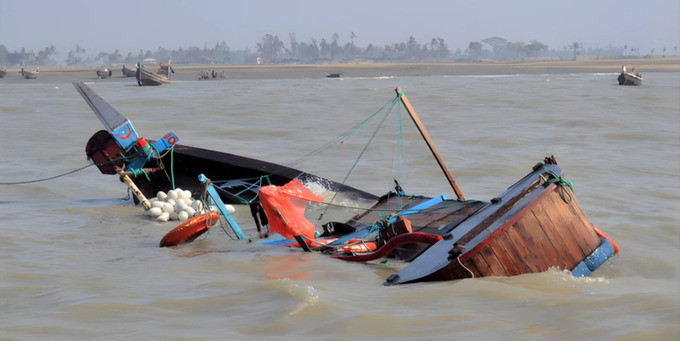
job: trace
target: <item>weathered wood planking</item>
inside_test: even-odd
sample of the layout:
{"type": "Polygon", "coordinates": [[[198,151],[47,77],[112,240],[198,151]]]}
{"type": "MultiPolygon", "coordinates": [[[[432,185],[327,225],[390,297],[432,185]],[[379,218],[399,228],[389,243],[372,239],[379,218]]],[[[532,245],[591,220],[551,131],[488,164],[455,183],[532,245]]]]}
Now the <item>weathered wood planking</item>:
{"type": "Polygon", "coordinates": [[[552,184],[546,190],[529,204],[512,219],[492,233],[490,237],[459,259],[469,271],[459,265],[451,270],[451,276],[461,278],[471,277],[470,271],[475,277],[488,276],[510,276],[519,274],[545,271],[552,267],[571,270],[583,259],[599,246],[601,239],[586,218],[569,189],[564,189],[572,198],[571,203],[566,203],[559,194],[560,188],[552,184]]]}

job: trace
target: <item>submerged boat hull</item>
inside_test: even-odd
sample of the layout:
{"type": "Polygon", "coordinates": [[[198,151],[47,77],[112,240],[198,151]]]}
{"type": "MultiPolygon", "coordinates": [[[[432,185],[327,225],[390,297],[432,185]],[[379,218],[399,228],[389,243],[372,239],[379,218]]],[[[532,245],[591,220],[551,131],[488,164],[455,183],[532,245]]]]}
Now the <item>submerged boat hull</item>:
{"type": "MultiPolygon", "coordinates": [[[[557,165],[545,164],[508,189],[505,193],[452,229],[449,235],[425,251],[400,271],[387,278],[386,285],[425,281],[437,281],[492,276],[509,276],[546,271],[550,268],[576,270],[581,274],[580,266],[607,241],[588,220],[576,200],[570,187],[559,181],[555,183],[545,182],[556,174],[561,174],[561,170],[557,165]]],[[[601,264],[588,265],[591,271],[601,264]]],[[[604,260],[613,254],[609,252],[604,260]]]]}
{"type": "Polygon", "coordinates": [[[158,191],[167,191],[178,187],[188,190],[195,194],[203,192],[205,186],[197,180],[199,175],[203,174],[214,182],[219,182],[223,191],[219,191],[220,196],[225,203],[236,204],[243,204],[253,200],[256,196],[260,185],[272,184],[277,185],[283,185],[293,179],[297,178],[304,182],[316,182],[331,190],[342,192],[353,198],[375,200],[375,195],[326,179],[295,169],[281,165],[237,155],[177,144],[173,147],[173,151],[167,154],[159,161],[151,161],[144,167],[151,167],[162,164],[165,170],[148,174],[148,178],[140,175],[133,180],[145,196],[154,197],[158,191]]]}

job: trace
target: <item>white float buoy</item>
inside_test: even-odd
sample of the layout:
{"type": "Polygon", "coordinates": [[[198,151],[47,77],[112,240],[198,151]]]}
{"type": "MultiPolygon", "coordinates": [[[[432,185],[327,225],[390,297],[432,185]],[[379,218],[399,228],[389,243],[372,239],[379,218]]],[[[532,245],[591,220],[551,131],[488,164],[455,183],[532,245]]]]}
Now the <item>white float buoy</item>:
{"type": "Polygon", "coordinates": [[[163,210],[159,207],[152,207],[147,211],[149,216],[156,218],[156,217],[160,216],[163,212],[163,210]]]}
{"type": "MultiPolygon", "coordinates": [[[[209,210],[213,209],[209,207],[205,207],[204,203],[200,200],[193,199],[191,191],[178,188],[167,192],[159,191],[155,197],[150,199],[151,208],[144,213],[153,217],[162,222],[173,220],[177,220],[184,221],[200,214],[204,214],[209,210]]],[[[234,205],[225,205],[229,213],[234,213],[235,209],[234,205]]]]}
{"type": "Polygon", "coordinates": [[[181,200],[178,200],[174,206],[175,211],[179,212],[180,211],[184,211],[188,206],[185,201],[181,200]]]}
{"type": "Polygon", "coordinates": [[[168,193],[167,197],[168,199],[177,200],[178,196],[176,190],[169,190],[168,193]]]}
{"type": "Polygon", "coordinates": [[[168,212],[163,212],[159,217],[158,215],[157,220],[161,222],[167,222],[169,219],[169,214],[168,212]]]}

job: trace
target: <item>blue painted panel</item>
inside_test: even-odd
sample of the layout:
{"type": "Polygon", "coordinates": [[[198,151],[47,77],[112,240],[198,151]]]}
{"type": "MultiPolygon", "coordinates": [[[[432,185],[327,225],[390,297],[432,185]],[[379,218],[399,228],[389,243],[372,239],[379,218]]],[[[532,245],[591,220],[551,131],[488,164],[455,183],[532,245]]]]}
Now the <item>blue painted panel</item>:
{"type": "Polygon", "coordinates": [[[598,268],[609,258],[614,255],[615,251],[613,246],[610,241],[605,237],[599,247],[596,249],[572,270],[572,275],[576,277],[583,277],[588,276],[594,271],[598,268]]]}
{"type": "Polygon", "coordinates": [[[126,123],[115,129],[112,133],[114,137],[125,151],[128,151],[134,146],[138,139],[138,136],[131,123],[132,122],[126,121],[126,123]]]}
{"type": "MultiPolygon", "coordinates": [[[[236,235],[238,239],[242,240],[246,240],[248,239],[243,233],[239,226],[233,217],[229,212],[219,195],[213,186],[208,186],[207,191],[210,196],[217,207],[217,209],[222,216],[223,216],[230,226],[232,230],[236,235]]],[[[207,177],[203,174],[198,175],[198,180],[202,183],[207,183],[207,177]]]]}
{"type": "Polygon", "coordinates": [[[160,139],[155,142],[154,145],[154,149],[159,153],[161,153],[171,147],[176,143],[178,142],[178,137],[172,132],[170,132],[164,136],[160,139]]]}

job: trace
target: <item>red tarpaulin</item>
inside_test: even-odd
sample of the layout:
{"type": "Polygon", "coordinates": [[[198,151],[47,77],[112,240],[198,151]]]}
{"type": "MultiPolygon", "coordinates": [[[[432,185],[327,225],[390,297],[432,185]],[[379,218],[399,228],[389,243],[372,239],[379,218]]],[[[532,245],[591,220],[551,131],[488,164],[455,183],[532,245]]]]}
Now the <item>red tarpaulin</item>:
{"type": "Polygon", "coordinates": [[[307,188],[297,179],[294,179],[283,186],[268,185],[260,188],[259,193],[260,202],[268,218],[271,232],[278,233],[284,237],[290,239],[297,235],[301,235],[309,239],[315,239],[315,225],[304,217],[306,204],[309,202],[323,202],[323,197],[313,193],[307,188]]]}

